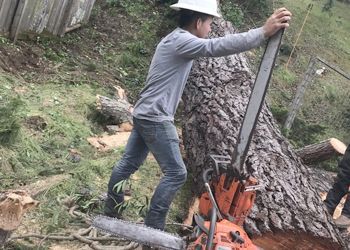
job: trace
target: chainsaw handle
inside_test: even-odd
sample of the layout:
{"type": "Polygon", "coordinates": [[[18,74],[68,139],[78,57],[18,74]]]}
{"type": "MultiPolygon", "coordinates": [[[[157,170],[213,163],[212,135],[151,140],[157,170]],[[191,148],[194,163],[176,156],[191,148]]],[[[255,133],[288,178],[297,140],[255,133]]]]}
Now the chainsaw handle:
{"type": "Polygon", "coordinates": [[[206,169],[203,173],[202,176],[204,183],[208,183],[209,185],[209,177],[214,171],[214,169],[210,168],[206,169]]]}
{"type": "Polygon", "coordinates": [[[208,236],[206,244],[206,250],[212,250],[213,248],[213,241],[215,233],[217,220],[217,212],[215,208],[212,209],[210,224],[210,227],[208,236]]]}

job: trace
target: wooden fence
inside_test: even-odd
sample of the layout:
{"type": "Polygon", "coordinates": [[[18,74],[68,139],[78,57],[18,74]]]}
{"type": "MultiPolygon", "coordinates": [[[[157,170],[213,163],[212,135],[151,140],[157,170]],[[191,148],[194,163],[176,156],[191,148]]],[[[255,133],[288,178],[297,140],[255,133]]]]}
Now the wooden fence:
{"type": "Polygon", "coordinates": [[[21,34],[35,33],[39,34],[44,31],[56,35],[62,36],[67,32],[79,27],[83,24],[88,22],[95,0],[0,0],[0,35],[8,36],[15,41],[21,34]]]}

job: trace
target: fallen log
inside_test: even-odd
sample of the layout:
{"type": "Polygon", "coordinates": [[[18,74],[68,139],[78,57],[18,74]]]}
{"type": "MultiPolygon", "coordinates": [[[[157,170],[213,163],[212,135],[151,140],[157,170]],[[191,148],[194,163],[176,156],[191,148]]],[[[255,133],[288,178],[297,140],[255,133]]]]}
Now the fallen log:
{"type": "Polygon", "coordinates": [[[344,155],[346,149],[346,145],[342,142],[339,140],[335,138],[331,138],[321,142],[306,146],[300,149],[296,150],[296,154],[302,159],[303,163],[308,164],[314,164],[323,161],[328,160],[333,157],[336,156],[344,155]]]}
{"type": "Polygon", "coordinates": [[[111,119],[114,124],[119,124],[123,123],[128,122],[132,123],[132,105],[126,101],[122,99],[113,99],[103,96],[97,95],[97,100],[96,102],[97,110],[101,112],[102,114],[111,119]]]}
{"type": "Polygon", "coordinates": [[[132,118],[133,106],[129,102],[124,89],[118,86],[115,86],[115,94],[113,99],[103,96],[97,95],[97,100],[96,102],[97,110],[101,112],[103,115],[112,120],[113,124],[127,126],[126,124],[132,125],[132,118]]]}

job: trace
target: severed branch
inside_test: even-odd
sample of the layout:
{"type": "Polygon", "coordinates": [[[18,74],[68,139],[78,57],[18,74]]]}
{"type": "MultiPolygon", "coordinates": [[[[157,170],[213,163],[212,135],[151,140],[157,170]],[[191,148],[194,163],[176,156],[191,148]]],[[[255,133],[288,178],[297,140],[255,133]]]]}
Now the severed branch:
{"type": "Polygon", "coordinates": [[[334,138],[330,138],[330,139],[315,144],[309,145],[297,150],[296,152],[298,156],[302,159],[305,164],[311,164],[327,160],[333,157],[333,156],[337,156],[344,155],[346,149],[346,145],[342,142],[339,140],[334,138]]]}

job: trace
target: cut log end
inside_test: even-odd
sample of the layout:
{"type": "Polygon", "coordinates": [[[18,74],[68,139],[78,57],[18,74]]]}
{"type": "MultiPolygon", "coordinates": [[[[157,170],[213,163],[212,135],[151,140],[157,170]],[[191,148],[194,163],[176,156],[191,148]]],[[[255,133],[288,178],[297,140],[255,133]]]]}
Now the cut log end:
{"type": "Polygon", "coordinates": [[[339,140],[335,138],[330,138],[330,143],[333,147],[335,151],[342,155],[344,155],[347,147],[344,143],[339,140]]]}
{"type": "Polygon", "coordinates": [[[302,159],[305,164],[312,164],[323,161],[328,160],[335,156],[344,155],[346,148],[347,148],[345,144],[339,140],[335,138],[331,138],[329,139],[315,144],[309,145],[297,150],[296,152],[298,156],[302,159]]]}
{"type": "Polygon", "coordinates": [[[264,234],[263,236],[253,239],[254,244],[264,249],[275,250],[300,249],[312,249],[325,250],[334,249],[334,250],[343,248],[339,244],[326,239],[322,239],[309,235],[305,233],[285,232],[279,232],[281,233],[268,234],[264,234]]]}

